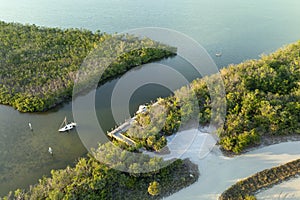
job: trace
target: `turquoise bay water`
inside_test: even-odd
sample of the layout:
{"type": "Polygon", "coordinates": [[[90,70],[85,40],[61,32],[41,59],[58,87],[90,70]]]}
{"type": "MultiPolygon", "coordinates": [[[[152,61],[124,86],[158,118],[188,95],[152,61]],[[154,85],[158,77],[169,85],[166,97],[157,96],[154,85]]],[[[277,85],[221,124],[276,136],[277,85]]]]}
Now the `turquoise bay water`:
{"type": "Polygon", "coordinates": [[[300,2],[297,0],[255,0],[251,1],[235,0],[155,0],[151,1],[147,0],[87,0],[83,1],[79,0],[31,0],[27,1],[23,0],[14,0],[6,1],[2,0],[0,4],[0,20],[13,21],[24,23],[33,23],[40,25],[56,27],[71,27],[86,28],[92,30],[100,30],[111,33],[118,32],[122,32],[132,28],[149,27],[162,27],[174,29],[184,33],[193,38],[201,44],[213,55],[218,51],[222,50],[224,56],[216,60],[219,66],[223,66],[232,63],[238,63],[249,58],[257,58],[259,54],[270,52],[285,44],[293,42],[300,38],[300,2]]]}
{"type": "MultiPolygon", "coordinates": [[[[34,24],[45,26],[67,28],[71,27],[105,31],[109,33],[122,32],[133,28],[150,27],[160,27],[174,29],[184,33],[193,38],[206,48],[220,68],[231,63],[238,63],[246,59],[257,58],[263,53],[269,53],[284,45],[300,39],[300,1],[296,0],[255,0],[251,1],[235,0],[151,0],[88,0],[84,1],[74,0],[27,0],[12,0],[8,1],[0,0],[0,20],[34,24]],[[222,51],[222,57],[215,57],[215,53],[222,51]]],[[[81,143],[75,130],[67,134],[58,134],[57,129],[64,117],[72,118],[71,103],[67,103],[51,112],[34,114],[22,114],[7,106],[0,106],[0,195],[5,195],[8,191],[21,187],[27,188],[30,184],[34,184],[43,175],[49,175],[51,169],[63,168],[68,165],[72,165],[79,156],[85,155],[86,150],[81,143]],[[54,149],[54,157],[49,156],[47,151],[49,145],[54,149]],[[34,130],[32,133],[28,128],[28,122],[32,123],[34,130]]],[[[110,110],[109,94],[118,78],[105,84],[98,89],[97,96],[98,102],[96,106],[98,118],[104,129],[108,130],[115,125],[110,110]]],[[[129,107],[132,113],[141,103],[148,102],[159,96],[169,95],[171,91],[152,85],[147,85],[140,89],[133,95],[129,107]]],[[[199,76],[191,71],[188,64],[178,58],[173,58],[161,62],[169,64],[183,73],[191,80],[199,76]]]]}

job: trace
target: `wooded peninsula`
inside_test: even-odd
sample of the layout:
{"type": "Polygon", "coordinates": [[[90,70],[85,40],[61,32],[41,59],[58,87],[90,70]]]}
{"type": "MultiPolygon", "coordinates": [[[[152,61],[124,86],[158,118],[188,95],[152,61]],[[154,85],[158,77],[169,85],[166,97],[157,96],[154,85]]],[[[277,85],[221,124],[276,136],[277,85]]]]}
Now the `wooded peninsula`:
{"type": "MultiPolygon", "coordinates": [[[[224,82],[226,93],[226,100],[227,108],[224,126],[217,131],[217,134],[220,139],[219,144],[224,151],[235,154],[241,153],[251,147],[260,145],[263,139],[276,137],[296,135],[300,134],[300,58],[300,42],[289,45],[269,55],[264,55],[260,60],[249,60],[237,65],[229,66],[220,70],[224,82]]],[[[177,132],[180,126],[188,122],[190,116],[198,116],[200,126],[207,126],[211,119],[211,101],[209,91],[207,87],[207,81],[214,81],[215,77],[214,75],[195,80],[188,86],[185,86],[175,92],[174,96],[168,97],[163,99],[159,98],[156,103],[164,107],[166,111],[158,110],[152,105],[148,106],[149,112],[137,115],[136,123],[125,133],[140,145],[150,150],[160,151],[166,144],[166,137],[177,132]],[[164,123],[160,131],[157,127],[162,122],[164,123]],[[197,102],[194,101],[193,96],[197,97],[197,102]],[[194,109],[196,105],[200,109],[194,109]],[[193,113],[198,110],[200,113],[193,113]]],[[[221,93],[220,88],[215,87],[213,92],[221,93]]]]}
{"type": "Polygon", "coordinates": [[[106,70],[98,81],[102,83],[107,80],[122,74],[136,66],[176,54],[176,48],[167,46],[146,38],[139,39],[129,35],[120,35],[117,37],[97,31],[93,33],[92,31],[80,29],[66,29],[39,27],[34,25],[25,25],[14,23],[8,23],[0,21],[0,78],[1,82],[0,89],[0,103],[12,106],[22,112],[38,112],[47,110],[71,98],[75,79],[78,71],[85,58],[95,49],[104,54],[108,54],[112,51],[116,51],[125,52],[118,57],[106,70]],[[127,52],[126,49],[142,45],[150,48],[142,48],[127,52]],[[109,47],[101,44],[108,40],[110,41],[109,47]]]}
{"type": "MultiPolygon", "coordinates": [[[[300,41],[283,48],[269,55],[264,55],[258,60],[249,60],[237,65],[232,65],[220,70],[225,85],[227,108],[224,127],[217,132],[220,139],[219,144],[223,150],[237,154],[242,152],[251,147],[259,145],[264,137],[300,134],[300,41]]],[[[11,105],[21,111],[26,112],[42,111],[69,97],[72,89],[75,72],[89,51],[102,39],[110,36],[106,34],[94,33],[84,30],[69,29],[65,30],[37,27],[33,25],[8,24],[1,21],[0,37],[1,41],[1,68],[0,75],[1,79],[0,98],[1,103],[11,105]]],[[[165,161],[144,155],[142,158],[145,165],[129,164],[129,172],[122,172],[108,167],[91,156],[79,159],[75,167],[68,167],[62,170],[52,170],[52,178],[42,178],[37,185],[31,187],[28,191],[18,190],[4,198],[33,199],[77,199],[86,198],[117,199],[156,199],[170,194],[196,181],[200,174],[189,161],[176,160],[165,167],[149,173],[138,173],[139,167],[159,166],[165,161]]],[[[116,141],[113,142],[123,148],[125,153],[129,151],[135,152],[142,148],[153,151],[159,151],[167,144],[166,137],[175,133],[181,125],[190,121],[185,116],[197,115],[201,126],[206,126],[211,121],[212,109],[210,95],[206,84],[207,79],[213,80],[214,76],[194,80],[190,85],[175,91],[177,95],[158,99],[157,103],[165,106],[166,110],[163,114],[158,110],[155,115],[156,123],[164,119],[163,129],[157,129],[151,121],[149,112],[138,114],[136,124],[125,133],[129,137],[137,143],[136,147],[129,147],[116,141]],[[199,108],[199,112],[195,114],[194,103],[189,94],[191,91],[197,98],[196,104],[199,108]]],[[[174,51],[159,50],[150,48],[135,51],[128,54],[128,59],[120,65],[112,65],[116,70],[111,70],[106,79],[123,73],[135,66],[168,56],[174,55],[174,51]]],[[[99,145],[100,155],[105,159],[113,156],[120,157],[120,152],[110,151],[109,144],[99,145]]],[[[148,108],[155,111],[155,107],[149,103],[148,108]]]]}

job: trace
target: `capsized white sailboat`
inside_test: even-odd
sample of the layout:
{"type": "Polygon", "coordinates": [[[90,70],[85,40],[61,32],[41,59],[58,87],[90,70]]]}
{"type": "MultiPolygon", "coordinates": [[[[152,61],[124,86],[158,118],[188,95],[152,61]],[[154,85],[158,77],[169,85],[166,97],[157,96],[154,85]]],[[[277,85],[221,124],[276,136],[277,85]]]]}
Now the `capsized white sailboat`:
{"type": "Polygon", "coordinates": [[[77,124],[74,122],[72,122],[68,124],[67,121],[67,119],[66,116],[58,131],[60,132],[64,132],[72,129],[75,127],[76,127],[77,124]]]}

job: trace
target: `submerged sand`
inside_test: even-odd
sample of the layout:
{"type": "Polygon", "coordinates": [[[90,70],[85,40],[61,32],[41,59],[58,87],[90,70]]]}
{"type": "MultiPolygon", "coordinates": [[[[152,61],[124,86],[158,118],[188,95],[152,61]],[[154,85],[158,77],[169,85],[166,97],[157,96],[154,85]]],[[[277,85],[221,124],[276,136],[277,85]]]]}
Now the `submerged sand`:
{"type": "Polygon", "coordinates": [[[300,176],[299,178],[295,178],[288,181],[282,183],[271,188],[267,190],[262,191],[257,195],[256,196],[258,200],[277,200],[281,199],[292,200],[299,200],[300,198],[300,176]]]}
{"type": "MultiPolygon", "coordinates": [[[[245,154],[231,158],[224,156],[216,145],[216,139],[208,133],[210,129],[203,131],[199,131],[198,128],[179,132],[168,144],[171,154],[165,157],[168,158],[176,157],[185,158],[189,158],[199,166],[200,176],[198,181],[192,185],[172,195],[165,199],[174,200],[196,199],[207,200],[214,200],[218,199],[219,195],[229,187],[240,179],[242,179],[260,171],[289,162],[296,159],[300,159],[300,142],[287,142],[273,145],[254,150],[245,154]]],[[[282,189],[283,193],[285,191],[293,190],[294,184],[292,186],[288,185],[287,190],[282,189]]]]}

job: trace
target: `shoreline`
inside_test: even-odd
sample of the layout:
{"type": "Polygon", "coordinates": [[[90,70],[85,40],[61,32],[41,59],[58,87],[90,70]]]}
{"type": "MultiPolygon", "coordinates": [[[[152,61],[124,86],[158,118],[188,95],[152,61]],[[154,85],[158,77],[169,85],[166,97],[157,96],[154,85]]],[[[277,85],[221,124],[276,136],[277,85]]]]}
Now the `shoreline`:
{"type": "Polygon", "coordinates": [[[272,187],[260,190],[256,195],[255,195],[258,200],[275,199],[282,199],[280,198],[287,199],[300,199],[300,192],[299,188],[300,184],[300,176],[295,177],[289,179],[289,180],[282,182],[279,184],[275,185],[272,187]]]}
{"type": "Polygon", "coordinates": [[[4,31],[0,32],[3,37],[3,42],[9,44],[3,46],[1,50],[7,54],[0,56],[3,60],[3,67],[0,71],[2,75],[2,84],[0,96],[0,103],[4,105],[8,105],[13,107],[20,112],[42,112],[50,110],[68,100],[73,95],[75,83],[78,87],[76,89],[85,89],[91,85],[97,84],[105,82],[109,79],[123,74],[135,67],[158,60],[176,55],[177,48],[154,41],[148,38],[141,39],[124,35],[120,35],[108,34],[79,29],[67,29],[44,27],[32,25],[16,23],[11,23],[0,21],[0,26],[4,31]],[[105,64],[99,64],[100,58],[95,59],[95,53],[100,53],[107,61],[112,58],[114,59],[105,64]],[[28,48],[23,48],[19,51],[15,50],[20,46],[28,45],[29,43],[32,47],[28,55],[28,48]],[[84,69],[84,78],[78,79],[77,72],[84,69]],[[123,48],[133,49],[131,51],[125,52],[120,48],[120,44],[123,44],[123,48]],[[73,38],[81,38],[85,42],[80,42],[73,38]],[[17,38],[14,34],[16,31],[21,33],[17,38]],[[100,81],[98,77],[99,73],[102,75],[100,81]],[[56,44],[55,50],[52,44],[56,44]],[[9,48],[14,45],[14,49],[9,48]],[[35,74],[30,72],[35,70],[35,74]],[[109,44],[110,49],[106,48],[109,44]]]}
{"type": "Polygon", "coordinates": [[[171,200],[182,199],[217,199],[221,193],[239,180],[240,180],[265,169],[271,168],[288,162],[300,158],[300,141],[287,141],[296,138],[286,137],[281,140],[271,140],[274,142],[278,142],[288,140],[285,142],[275,144],[271,144],[267,146],[258,146],[253,149],[253,148],[245,153],[232,157],[225,156],[218,146],[214,146],[207,156],[201,159],[195,157],[195,152],[187,151],[186,150],[184,158],[190,158],[191,161],[198,165],[200,175],[197,182],[166,198],[171,200]],[[249,164],[254,167],[249,168],[249,164]]]}
{"type": "Polygon", "coordinates": [[[240,154],[236,154],[232,152],[221,149],[220,150],[222,151],[223,155],[231,158],[242,155],[249,152],[266,147],[287,142],[296,142],[300,141],[300,135],[298,134],[295,134],[291,135],[287,135],[271,136],[273,135],[262,136],[260,144],[246,149],[242,152],[240,154]]]}

